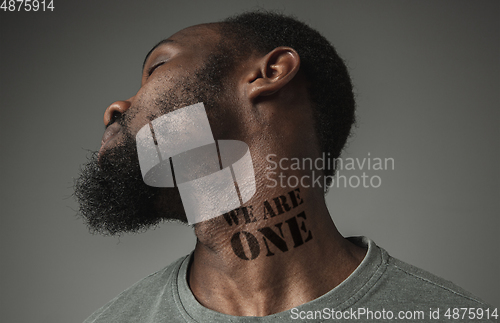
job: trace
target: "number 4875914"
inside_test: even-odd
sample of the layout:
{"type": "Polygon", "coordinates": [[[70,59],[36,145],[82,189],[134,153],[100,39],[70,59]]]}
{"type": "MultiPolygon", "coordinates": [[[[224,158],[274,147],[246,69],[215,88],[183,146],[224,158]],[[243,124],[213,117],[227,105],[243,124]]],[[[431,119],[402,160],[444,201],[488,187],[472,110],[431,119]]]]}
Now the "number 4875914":
{"type": "Polygon", "coordinates": [[[48,10],[52,11],[55,9],[53,0],[48,1],[44,0],[3,0],[2,5],[1,3],[0,9],[4,11],[12,11],[10,12],[17,11],[48,11],[48,10]]]}

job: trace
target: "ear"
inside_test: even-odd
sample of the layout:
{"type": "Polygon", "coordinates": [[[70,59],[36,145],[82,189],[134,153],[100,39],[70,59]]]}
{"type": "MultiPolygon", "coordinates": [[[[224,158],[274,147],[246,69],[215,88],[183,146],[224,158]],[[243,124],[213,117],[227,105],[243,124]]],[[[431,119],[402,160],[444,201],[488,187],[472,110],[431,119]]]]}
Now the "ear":
{"type": "Polygon", "coordinates": [[[299,70],[300,64],[300,58],[298,54],[293,48],[280,46],[276,48],[257,61],[248,82],[247,94],[250,100],[253,101],[259,97],[272,95],[281,89],[292,80],[299,70]]]}

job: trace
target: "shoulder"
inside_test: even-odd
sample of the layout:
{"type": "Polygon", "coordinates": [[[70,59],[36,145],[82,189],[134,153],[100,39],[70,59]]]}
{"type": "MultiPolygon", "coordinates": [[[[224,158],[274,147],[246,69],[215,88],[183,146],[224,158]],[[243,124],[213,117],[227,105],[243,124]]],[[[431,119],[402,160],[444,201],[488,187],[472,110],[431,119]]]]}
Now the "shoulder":
{"type": "Polygon", "coordinates": [[[414,266],[392,257],[388,256],[385,272],[378,283],[376,288],[383,292],[387,298],[392,300],[397,303],[418,304],[433,307],[488,307],[488,305],[476,296],[451,282],[435,275],[429,272],[414,266]]]}
{"type": "Polygon", "coordinates": [[[371,279],[363,289],[363,297],[359,299],[362,303],[368,304],[385,305],[395,305],[402,306],[407,304],[412,306],[445,307],[458,307],[462,306],[471,307],[484,307],[488,305],[480,299],[469,292],[449,281],[439,277],[429,272],[390,256],[387,251],[377,245],[371,240],[365,237],[350,237],[349,240],[359,246],[368,248],[368,252],[360,267],[369,268],[371,279]]]}
{"type": "Polygon", "coordinates": [[[367,315],[377,315],[381,313],[388,312],[396,317],[417,317],[431,319],[439,318],[443,320],[454,318],[459,315],[464,315],[463,311],[468,309],[467,315],[475,315],[475,313],[492,315],[481,322],[493,322],[492,319],[497,317],[497,309],[492,307],[476,296],[453,283],[419,268],[392,257],[383,249],[375,245],[373,241],[363,237],[357,241],[368,246],[368,252],[364,261],[365,268],[372,268],[368,275],[369,279],[359,291],[346,306],[356,309],[367,315]]]}
{"type": "Polygon", "coordinates": [[[86,323],[117,322],[143,322],[139,320],[150,315],[155,311],[154,307],[162,297],[171,297],[173,283],[180,267],[183,261],[190,256],[186,256],[180,258],[163,269],[144,278],[127,289],[95,312],[83,322],[86,323]]]}

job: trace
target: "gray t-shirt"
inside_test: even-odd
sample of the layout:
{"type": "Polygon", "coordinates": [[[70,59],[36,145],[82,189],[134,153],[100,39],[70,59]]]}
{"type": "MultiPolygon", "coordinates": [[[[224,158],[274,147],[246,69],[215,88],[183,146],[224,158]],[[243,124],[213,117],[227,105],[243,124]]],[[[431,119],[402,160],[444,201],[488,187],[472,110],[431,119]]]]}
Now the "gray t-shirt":
{"type": "Polygon", "coordinates": [[[264,317],[240,317],[223,314],[206,308],[197,302],[188,285],[186,277],[190,256],[183,257],[162,270],[143,279],[123,292],[88,318],[84,323],[122,323],[197,322],[318,322],[341,321],[369,322],[388,321],[438,322],[496,322],[495,310],[468,292],[450,282],[389,256],[387,252],[365,237],[348,238],[357,245],[368,248],[366,256],[356,270],[344,281],[329,292],[310,302],[286,311],[264,317]]]}

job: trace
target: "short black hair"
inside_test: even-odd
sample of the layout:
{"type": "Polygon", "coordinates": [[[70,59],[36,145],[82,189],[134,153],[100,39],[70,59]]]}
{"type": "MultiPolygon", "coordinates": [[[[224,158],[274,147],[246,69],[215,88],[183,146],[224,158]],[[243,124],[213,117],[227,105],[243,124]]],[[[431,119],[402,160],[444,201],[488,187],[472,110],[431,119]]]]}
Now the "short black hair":
{"type": "MultiPolygon", "coordinates": [[[[226,19],[221,22],[220,32],[224,43],[224,39],[230,39],[232,43],[237,45],[232,48],[233,55],[242,57],[256,51],[265,54],[280,46],[287,46],[296,50],[300,57],[301,61],[300,71],[304,73],[309,83],[308,91],[313,107],[315,126],[320,147],[327,157],[338,158],[348,139],[352,127],[355,122],[355,102],[352,83],[346,65],[330,42],[317,31],[294,17],[275,12],[259,10],[240,14],[226,19]]],[[[331,176],[335,173],[335,169],[325,170],[325,176],[331,176]]],[[[329,178],[328,185],[332,182],[329,178]]]]}

